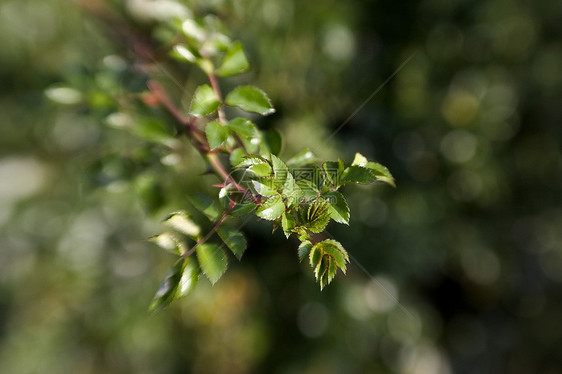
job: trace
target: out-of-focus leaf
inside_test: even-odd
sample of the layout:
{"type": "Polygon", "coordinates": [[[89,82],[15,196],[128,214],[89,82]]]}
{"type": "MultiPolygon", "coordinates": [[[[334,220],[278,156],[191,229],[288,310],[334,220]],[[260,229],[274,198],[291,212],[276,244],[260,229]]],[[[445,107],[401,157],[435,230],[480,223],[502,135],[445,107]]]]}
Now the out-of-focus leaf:
{"type": "Polygon", "coordinates": [[[275,112],[270,100],[266,94],[259,88],[252,86],[239,86],[232,91],[226,96],[225,103],[230,106],[238,107],[249,112],[255,112],[263,115],[267,115],[275,112]]]}
{"type": "Polygon", "coordinates": [[[235,75],[246,71],[249,69],[250,65],[246,56],[243,48],[241,42],[235,42],[230,46],[225,55],[220,66],[216,72],[217,76],[225,77],[235,75]]]}
{"type": "Polygon", "coordinates": [[[205,128],[206,137],[210,147],[212,151],[213,150],[223,145],[227,138],[229,134],[228,129],[216,121],[212,121],[207,124],[205,128]]]}
{"type": "Polygon", "coordinates": [[[197,259],[204,274],[205,274],[212,284],[216,283],[227,269],[227,264],[228,264],[226,255],[222,249],[218,245],[211,243],[203,243],[196,246],[197,259]]]}
{"type": "Polygon", "coordinates": [[[149,311],[155,311],[167,306],[170,302],[174,300],[176,293],[181,277],[184,264],[184,259],[179,259],[168,271],[162,281],[149,307],[149,311]]]}
{"type": "Polygon", "coordinates": [[[210,85],[205,84],[198,87],[194,93],[189,113],[195,116],[205,116],[210,114],[214,112],[219,106],[221,104],[210,85]]]}
{"type": "Polygon", "coordinates": [[[264,143],[266,146],[268,152],[274,155],[278,155],[281,151],[282,147],[282,137],[279,131],[275,129],[271,129],[264,132],[264,143]]]}
{"type": "Polygon", "coordinates": [[[183,211],[180,211],[169,214],[167,218],[164,221],[165,224],[173,228],[178,231],[195,238],[198,237],[201,231],[200,227],[192,221],[187,213],[183,211]]]}
{"type": "Polygon", "coordinates": [[[259,133],[257,129],[253,123],[249,120],[244,118],[236,118],[228,122],[227,126],[233,131],[243,138],[251,138],[258,137],[259,133]]]}
{"type": "Polygon", "coordinates": [[[196,260],[192,257],[189,257],[184,260],[184,265],[178,285],[176,293],[174,299],[186,296],[194,290],[198,282],[200,271],[199,265],[198,265],[196,260]]]}
{"type": "Polygon", "coordinates": [[[313,153],[313,152],[308,149],[305,149],[287,161],[287,165],[291,167],[296,168],[300,167],[314,163],[318,161],[316,157],[313,153]]]}
{"type": "Polygon", "coordinates": [[[150,237],[148,240],[154,243],[163,249],[171,253],[176,255],[180,255],[184,252],[185,248],[185,244],[182,239],[177,233],[169,232],[162,232],[164,233],[150,237]]]}

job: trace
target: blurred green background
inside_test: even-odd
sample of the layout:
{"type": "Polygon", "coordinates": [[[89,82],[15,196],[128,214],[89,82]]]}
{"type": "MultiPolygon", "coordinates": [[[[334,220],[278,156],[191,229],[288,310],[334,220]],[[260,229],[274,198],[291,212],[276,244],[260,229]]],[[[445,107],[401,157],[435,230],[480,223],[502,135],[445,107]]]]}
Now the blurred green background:
{"type": "MultiPolygon", "coordinates": [[[[258,122],[261,128],[278,128],[283,134],[285,159],[308,146],[323,157],[350,160],[357,151],[388,166],[397,179],[397,190],[382,185],[346,187],[352,214],[352,225],[328,227],[354,258],[346,277],[341,275],[321,293],[307,264],[298,264],[295,240],[287,240],[267,224],[251,219],[243,226],[251,244],[241,263],[231,258],[230,269],[214,287],[203,280],[192,295],[153,315],[146,308],[172,258],[145,240],[159,231],[159,221],[169,211],[189,208],[186,194],[209,189],[215,177],[198,175],[206,169],[197,153],[181,140],[171,148],[149,143],[117,128],[107,118],[115,106],[110,93],[140,92],[144,89],[121,46],[109,40],[98,23],[68,0],[1,0],[0,5],[0,374],[45,373],[398,373],[427,374],[454,373],[562,374],[562,8],[558,1],[457,0],[353,1],[241,0],[185,1],[196,14],[215,13],[244,44],[254,69],[234,82],[256,84],[271,95],[278,113],[258,122]],[[72,85],[76,90],[61,90],[59,84],[72,85]],[[58,106],[49,97],[68,104],[58,106]]],[[[124,5],[136,19],[148,17],[145,0],[130,0],[124,5]]],[[[185,92],[177,91],[185,108],[200,76],[188,73],[185,92]]],[[[166,73],[155,73],[168,85],[166,73]]]]}

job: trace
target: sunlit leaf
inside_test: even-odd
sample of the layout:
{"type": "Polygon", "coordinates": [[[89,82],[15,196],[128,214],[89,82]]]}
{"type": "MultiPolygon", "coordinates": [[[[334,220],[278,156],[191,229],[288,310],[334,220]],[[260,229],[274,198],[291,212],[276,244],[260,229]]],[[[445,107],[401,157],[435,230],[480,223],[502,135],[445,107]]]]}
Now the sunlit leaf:
{"type": "Polygon", "coordinates": [[[205,84],[198,87],[194,93],[189,113],[195,116],[205,116],[210,114],[217,110],[220,104],[220,102],[215,94],[213,90],[210,85],[205,84]]]}
{"type": "Polygon", "coordinates": [[[246,71],[249,69],[250,65],[240,42],[236,42],[231,45],[227,51],[224,56],[221,64],[216,73],[218,76],[225,77],[235,75],[246,71]]]}
{"type": "Polygon", "coordinates": [[[282,226],[284,233],[287,238],[291,235],[292,230],[295,226],[295,219],[292,214],[285,212],[283,212],[282,219],[282,226]]]}
{"type": "Polygon", "coordinates": [[[203,243],[196,246],[197,259],[204,274],[205,274],[212,284],[215,284],[220,278],[226,270],[228,264],[226,255],[222,249],[218,245],[211,243],[203,243]]]}
{"type": "Polygon", "coordinates": [[[198,282],[200,271],[199,265],[198,265],[196,260],[192,257],[187,257],[184,261],[183,269],[181,275],[174,298],[175,299],[186,296],[194,290],[198,282]]]}
{"type": "Polygon", "coordinates": [[[255,112],[264,115],[272,114],[275,111],[268,96],[259,88],[252,86],[239,86],[232,91],[226,96],[225,103],[230,106],[238,107],[249,112],[255,112]]]}
{"type": "Polygon", "coordinates": [[[267,220],[274,220],[280,217],[285,210],[285,206],[282,200],[281,196],[277,195],[268,199],[265,203],[256,210],[256,215],[261,218],[267,220]]]}
{"type": "Polygon", "coordinates": [[[370,170],[364,167],[358,166],[350,166],[345,169],[341,175],[340,182],[341,184],[352,183],[357,183],[366,184],[374,182],[376,178],[370,170]]]}
{"type": "Polygon", "coordinates": [[[329,191],[322,194],[322,197],[329,203],[329,207],[331,218],[338,223],[349,224],[350,214],[349,208],[345,198],[340,192],[334,191],[329,191]]]}
{"type": "Polygon", "coordinates": [[[171,227],[180,232],[192,237],[198,237],[201,231],[200,227],[192,221],[187,213],[183,211],[170,213],[164,221],[165,224],[171,227]]]}

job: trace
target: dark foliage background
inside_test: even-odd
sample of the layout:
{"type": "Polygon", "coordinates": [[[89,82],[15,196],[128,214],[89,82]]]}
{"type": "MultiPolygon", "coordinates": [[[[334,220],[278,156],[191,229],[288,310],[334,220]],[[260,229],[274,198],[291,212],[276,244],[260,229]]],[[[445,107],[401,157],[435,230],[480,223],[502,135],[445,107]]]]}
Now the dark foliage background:
{"type": "MultiPolygon", "coordinates": [[[[557,1],[457,0],[364,1],[226,0],[185,2],[198,14],[215,13],[244,44],[255,68],[239,79],[268,91],[279,111],[258,125],[277,128],[284,134],[284,158],[308,146],[323,157],[351,160],[356,150],[390,167],[399,188],[347,186],[352,214],[351,227],[328,227],[354,257],[349,271],[321,293],[306,264],[298,264],[294,242],[270,231],[270,226],[252,219],[243,226],[251,244],[241,264],[231,259],[230,269],[215,287],[202,281],[193,295],[154,315],[145,310],[171,259],[144,239],[159,231],[159,220],[169,211],[188,208],[187,193],[210,189],[216,178],[198,176],[206,168],[197,153],[179,139],[174,153],[106,124],[114,107],[110,94],[143,91],[143,85],[128,64],[124,49],[107,38],[98,24],[71,2],[60,0],[1,0],[0,11],[0,373],[419,373],[562,373],[562,155],[561,151],[562,113],[562,8],[557,1]]],[[[192,73],[176,92],[185,108],[200,77],[192,73]]],[[[122,2],[138,20],[147,1],[122,2]]],[[[161,80],[173,86],[164,71],[158,71],[161,80]]]]}

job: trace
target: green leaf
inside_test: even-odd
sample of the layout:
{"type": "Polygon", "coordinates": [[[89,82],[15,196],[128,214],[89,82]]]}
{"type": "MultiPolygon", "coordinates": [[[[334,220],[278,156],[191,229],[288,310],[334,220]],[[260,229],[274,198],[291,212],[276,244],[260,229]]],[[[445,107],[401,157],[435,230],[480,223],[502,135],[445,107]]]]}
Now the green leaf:
{"type": "Polygon", "coordinates": [[[227,138],[229,134],[228,129],[216,121],[212,121],[207,124],[205,130],[207,140],[212,151],[213,150],[223,145],[227,138]]]}
{"type": "Polygon", "coordinates": [[[289,173],[287,165],[283,161],[273,154],[270,155],[274,174],[274,180],[273,184],[278,188],[280,188],[284,186],[286,182],[289,173]]]}
{"type": "Polygon", "coordinates": [[[184,263],[183,259],[179,259],[168,271],[162,281],[149,307],[149,311],[152,312],[161,309],[169,304],[175,297],[177,288],[180,281],[183,269],[184,263]]]}
{"type": "Polygon", "coordinates": [[[366,184],[374,182],[376,178],[370,170],[364,167],[358,166],[348,166],[343,172],[340,179],[340,184],[353,183],[357,183],[366,184]]]}
{"type": "Polygon", "coordinates": [[[315,249],[321,252],[323,256],[327,255],[332,257],[336,263],[339,268],[345,273],[346,271],[346,262],[349,262],[349,257],[347,253],[343,247],[337,240],[327,239],[316,244],[313,249],[315,249]]]}
{"type": "Polygon", "coordinates": [[[235,216],[243,216],[252,212],[256,209],[257,206],[258,205],[252,202],[240,202],[242,203],[238,203],[230,212],[230,215],[235,216]]]}
{"type": "Polygon", "coordinates": [[[250,65],[240,42],[234,42],[230,47],[225,54],[221,64],[216,73],[219,77],[225,77],[235,75],[246,71],[249,69],[250,65]]]}
{"type": "Polygon", "coordinates": [[[214,112],[219,107],[220,103],[213,90],[209,85],[205,84],[198,87],[195,92],[192,100],[191,107],[189,113],[192,115],[200,117],[205,116],[214,112]]]}
{"type": "Polygon", "coordinates": [[[314,201],[309,204],[301,206],[298,210],[299,214],[299,224],[305,227],[312,232],[317,233],[323,231],[326,227],[330,219],[329,204],[324,202],[320,202],[314,201]]]}
{"type": "Polygon", "coordinates": [[[274,220],[280,217],[285,210],[285,206],[280,195],[278,195],[268,199],[265,203],[257,209],[256,214],[259,217],[266,220],[274,220]]]}
{"type": "Polygon", "coordinates": [[[311,248],[309,255],[309,262],[312,268],[316,269],[320,262],[322,258],[323,254],[320,248],[316,245],[311,248]]]}
{"type": "Polygon", "coordinates": [[[255,180],[251,182],[257,194],[264,196],[273,196],[278,195],[278,193],[276,189],[272,186],[271,180],[263,179],[261,179],[258,181],[255,180]]]}
{"type": "Polygon", "coordinates": [[[240,163],[236,164],[235,167],[240,168],[245,168],[250,166],[264,163],[268,163],[268,161],[264,158],[258,155],[246,155],[240,163]]]}
{"type": "MultiPolygon", "coordinates": [[[[341,176],[344,170],[344,165],[340,158],[337,162],[331,161],[323,163],[323,168],[325,173],[326,179],[331,186],[339,187],[341,183],[341,176]]],[[[318,187],[321,188],[321,186],[318,187]]]]}
{"type": "Polygon", "coordinates": [[[366,157],[359,153],[356,153],[354,159],[352,163],[353,166],[364,166],[368,161],[366,157]]]}
{"type": "Polygon", "coordinates": [[[255,164],[251,166],[247,169],[256,175],[262,177],[267,177],[271,175],[272,171],[272,169],[268,162],[265,163],[255,164]]]}
{"type": "Polygon", "coordinates": [[[170,55],[176,59],[186,61],[195,64],[200,57],[197,51],[188,46],[180,44],[179,44],[175,46],[174,47],[170,55]]]}
{"type": "Polygon", "coordinates": [[[186,249],[185,244],[182,239],[175,233],[169,232],[165,232],[151,237],[148,240],[154,243],[163,249],[175,255],[181,255],[186,249]]]}
{"type": "Polygon", "coordinates": [[[287,162],[288,165],[295,168],[298,168],[303,166],[312,164],[318,161],[315,155],[307,148],[291,158],[287,162]]]}
{"type": "Polygon", "coordinates": [[[288,239],[292,232],[292,230],[295,226],[295,220],[292,214],[287,212],[283,212],[282,219],[282,226],[284,233],[288,239]]]}
{"type": "Polygon", "coordinates": [[[233,253],[239,261],[247,247],[247,242],[243,234],[238,230],[228,227],[221,226],[217,230],[217,232],[220,237],[233,253]]]}
{"type": "Polygon", "coordinates": [[[196,261],[193,257],[187,257],[184,261],[183,269],[181,275],[174,298],[175,299],[186,296],[194,290],[198,282],[199,277],[200,273],[200,269],[196,261]]]}
{"type": "Polygon", "coordinates": [[[282,137],[279,131],[275,129],[271,129],[264,132],[264,143],[267,148],[267,152],[272,154],[277,155],[281,152],[282,146],[282,137]]]}
{"type": "Polygon", "coordinates": [[[299,245],[298,250],[298,254],[299,260],[301,263],[303,259],[308,256],[312,248],[313,247],[311,242],[307,240],[305,240],[299,245]]]}
{"type": "Polygon", "coordinates": [[[240,137],[245,138],[254,138],[259,137],[259,133],[257,129],[253,123],[249,120],[244,118],[236,118],[228,122],[227,126],[233,131],[237,133],[240,137]]]}
{"type": "Polygon", "coordinates": [[[236,165],[243,161],[243,159],[246,154],[243,148],[235,148],[231,153],[229,157],[231,165],[236,165]]]}
{"type": "Polygon", "coordinates": [[[223,250],[218,245],[211,243],[198,244],[196,248],[197,258],[203,272],[205,274],[212,284],[215,284],[226,270],[227,266],[227,258],[223,250]]]}
{"type": "Polygon", "coordinates": [[[147,140],[161,143],[165,143],[170,140],[173,136],[172,132],[167,124],[159,120],[150,118],[144,118],[134,123],[132,130],[131,128],[132,133],[139,137],[147,140]]]}
{"type": "Polygon", "coordinates": [[[345,224],[349,224],[350,214],[349,208],[345,198],[340,192],[334,191],[329,191],[322,194],[323,198],[330,204],[329,209],[331,217],[335,221],[339,223],[345,224]]]}
{"type": "Polygon", "coordinates": [[[206,216],[209,220],[214,221],[218,220],[220,212],[217,204],[215,200],[209,196],[204,194],[195,194],[188,197],[190,201],[195,207],[198,210],[206,216]]]}
{"type": "Polygon", "coordinates": [[[190,219],[188,214],[184,211],[177,212],[171,213],[165,218],[164,223],[167,225],[182,233],[194,238],[198,237],[201,231],[200,227],[196,224],[190,219]]]}
{"type": "Polygon", "coordinates": [[[238,107],[249,112],[255,112],[265,116],[272,113],[275,111],[270,100],[262,90],[253,86],[239,86],[232,91],[226,96],[225,103],[230,106],[238,107]]]}
{"type": "Polygon", "coordinates": [[[374,162],[367,162],[364,167],[368,168],[376,178],[378,180],[388,184],[394,187],[396,187],[394,178],[388,169],[384,166],[378,163],[374,162]]]}
{"type": "Polygon", "coordinates": [[[364,156],[359,153],[356,153],[355,157],[352,163],[352,166],[360,166],[369,169],[374,176],[375,176],[377,180],[384,182],[394,187],[396,187],[394,178],[390,172],[386,167],[381,164],[375,162],[371,162],[367,160],[364,156]]]}

